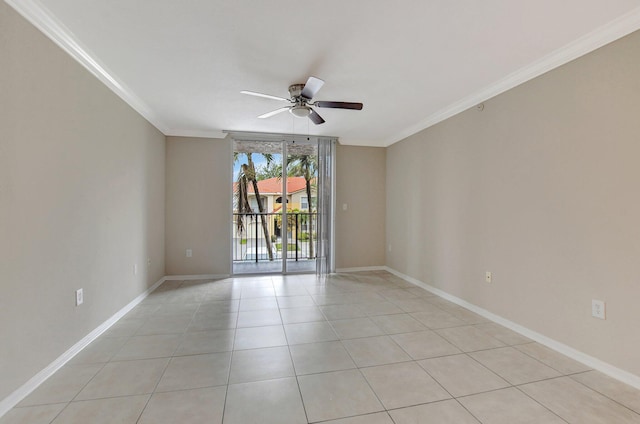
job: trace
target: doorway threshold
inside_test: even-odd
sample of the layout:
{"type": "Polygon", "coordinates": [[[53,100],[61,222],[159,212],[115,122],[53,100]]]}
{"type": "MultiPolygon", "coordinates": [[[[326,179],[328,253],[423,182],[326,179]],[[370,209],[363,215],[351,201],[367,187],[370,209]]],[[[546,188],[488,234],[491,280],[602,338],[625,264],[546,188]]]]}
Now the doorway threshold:
{"type": "MultiPolygon", "coordinates": [[[[282,274],[282,265],[281,261],[268,261],[250,262],[234,262],[233,267],[233,275],[258,274],[282,274]]],[[[316,263],[315,259],[308,260],[288,261],[287,264],[287,274],[292,273],[315,273],[316,269],[316,263]]]]}

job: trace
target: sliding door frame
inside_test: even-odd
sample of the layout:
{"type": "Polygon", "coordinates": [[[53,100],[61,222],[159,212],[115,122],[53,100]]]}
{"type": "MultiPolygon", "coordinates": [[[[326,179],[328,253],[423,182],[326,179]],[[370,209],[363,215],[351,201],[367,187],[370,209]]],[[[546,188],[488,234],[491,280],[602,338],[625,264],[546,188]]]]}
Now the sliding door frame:
{"type": "MultiPolygon", "coordinates": [[[[326,258],[326,263],[322,268],[325,273],[335,273],[335,251],[334,247],[335,235],[335,207],[336,203],[335,194],[336,183],[335,178],[335,160],[337,137],[316,136],[289,134],[238,132],[224,131],[229,135],[228,140],[232,144],[230,161],[233,161],[234,150],[233,145],[234,141],[271,142],[282,142],[282,160],[283,164],[282,181],[282,196],[285,200],[287,193],[286,183],[287,179],[286,166],[288,159],[288,151],[289,143],[298,142],[306,144],[314,144],[318,147],[316,154],[320,155],[320,143],[327,143],[330,152],[329,158],[329,173],[328,178],[330,187],[328,200],[324,200],[325,206],[322,218],[325,224],[322,230],[324,237],[324,244],[320,238],[320,210],[317,210],[317,235],[315,240],[316,246],[316,265],[315,270],[293,272],[287,271],[288,241],[288,235],[285,227],[282,237],[283,252],[281,273],[272,272],[268,273],[285,275],[318,273],[319,269],[320,249],[324,249],[322,255],[326,258]]],[[[232,241],[230,255],[230,275],[244,276],[252,274],[244,273],[234,274],[234,268],[233,251],[234,247],[232,241]]],[[[234,212],[233,201],[234,195],[232,190],[230,210],[231,222],[229,239],[233,240],[233,221],[234,212]]],[[[282,222],[284,226],[288,221],[285,201],[282,211],[282,222]]],[[[316,188],[316,197],[320,195],[320,190],[316,188]]],[[[232,184],[236,176],[232,174],[232,184]]],[[[313,202],[308,198],[309,205],[313,202]]],[[[318,205],[321,200],[317,200],[318,205]]]]}

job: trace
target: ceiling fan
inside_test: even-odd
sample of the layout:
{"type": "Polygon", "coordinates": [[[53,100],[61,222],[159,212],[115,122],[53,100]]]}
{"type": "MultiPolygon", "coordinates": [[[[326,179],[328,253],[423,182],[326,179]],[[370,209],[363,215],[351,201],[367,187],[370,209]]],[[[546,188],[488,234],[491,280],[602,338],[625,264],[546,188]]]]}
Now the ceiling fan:
{"type": "Polygon", "coordinates": [[[326,121],[311,107],[344,109],[361,110],[363,107],[363,103],[330,101],[312,101],[313,98],[324,84],[324,81],[318,78],[310,76],[305,84],[294,84],[288,87],[290,98],[286,98],[250,91],[241,91],[241,93],[254,96],[289,102],[291,105],[283,107],[259,116],[261,119],[270,117],[288,110],[294,116],[303,118],[308,117],[314,124],[319,125],[326,121]]]}

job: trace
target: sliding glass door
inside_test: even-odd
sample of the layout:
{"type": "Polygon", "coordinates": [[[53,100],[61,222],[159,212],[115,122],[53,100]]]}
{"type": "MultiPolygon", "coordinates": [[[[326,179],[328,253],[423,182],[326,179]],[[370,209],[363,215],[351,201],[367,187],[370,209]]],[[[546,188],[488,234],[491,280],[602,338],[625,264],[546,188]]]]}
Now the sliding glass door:
{"type": "Polygon", "coordinates": [[[284,146],[286,153],[283,176],[283,190],[287,196],[288,202],[286,208],[282,208],[283,218],[287,225],[287,230],[284,235],[286,239],[288,247],[284,255],[285,259],[283,266],[283,272],[314,272],[316,268],[315,260],[317,249],[317,182],[318,160],[318,147],[317,142],[301,137],[297,140],[295,139],[284,142],[284,146]]]}
{"type": "Polygon", "coordinates": [[[303,136],[280,136],[233,133],[233,169],[234,175],[233,194],[232,244],[233,274],[288,273],[309,273],[330,270],[331,211],[332,205],[331,164],[332,140],[303,136]]]}
{"type": "Polygon", "coordinates": [[[232,244],[233,273],[251,273],[280,272],[282,267],[276,246],[278,230],[276,217],[280,215],[274,211],[280,190],[282,167],[282,143],[260,143],[248,141],[234,141],[233,158],[233,199],[232,244]]]}

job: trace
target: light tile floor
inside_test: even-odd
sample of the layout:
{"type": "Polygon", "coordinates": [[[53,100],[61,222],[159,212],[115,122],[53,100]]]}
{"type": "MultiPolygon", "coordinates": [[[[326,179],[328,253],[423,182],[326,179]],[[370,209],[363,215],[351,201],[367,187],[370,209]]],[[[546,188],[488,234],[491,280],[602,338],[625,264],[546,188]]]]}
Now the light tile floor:
{"type": "Polygon", "coordinates": [[[243,277],[212,281],[166,282],[112,328],[95,341],[0,420],[0,424],[81,423],[206,423],[243,424],[258,423],[291,424],[320,422],[338,424],[461,424],[576,423],[583,424],[640,423],[640,392],[411,284],[389,273],[378,271],[335,275],[321,282],[311,275],[243,277]]]}

